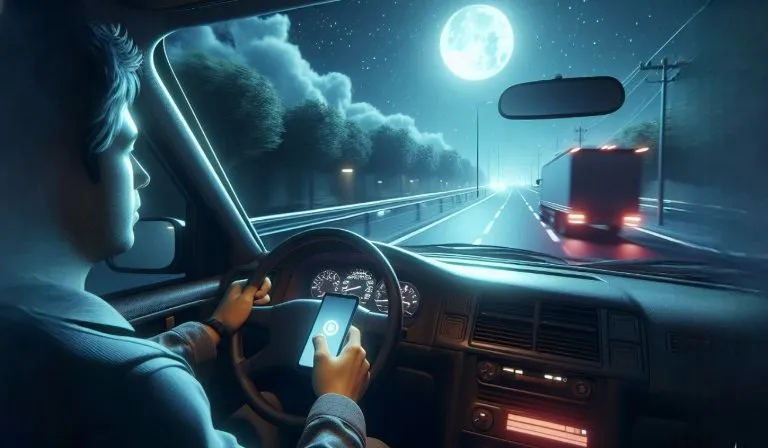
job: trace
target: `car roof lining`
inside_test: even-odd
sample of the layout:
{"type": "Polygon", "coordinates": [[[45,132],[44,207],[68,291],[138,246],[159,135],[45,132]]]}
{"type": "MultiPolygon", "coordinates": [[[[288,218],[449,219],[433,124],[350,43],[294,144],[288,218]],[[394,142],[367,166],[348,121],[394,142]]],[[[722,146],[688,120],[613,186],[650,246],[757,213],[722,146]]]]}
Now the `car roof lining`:
{"type": "Polygon", "coordinates": [[[215,23],[235,19],[269,14],[311,6],[337,2],[342,0],[141,0],[82,0],[88,9],[90,17],[98,21],[119,22],[127,28],[138,45],[146,49],[153,48],[160,39],[178,29],[215,23]]]}

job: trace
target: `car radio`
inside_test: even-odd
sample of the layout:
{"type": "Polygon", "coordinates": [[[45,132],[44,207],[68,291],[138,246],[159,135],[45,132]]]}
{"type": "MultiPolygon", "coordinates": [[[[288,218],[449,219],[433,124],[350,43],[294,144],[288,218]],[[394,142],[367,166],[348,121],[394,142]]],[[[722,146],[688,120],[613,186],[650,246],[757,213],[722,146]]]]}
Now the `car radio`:
{"type": "Polygon", "coordinates": [[[517,390],[583,402],[590,400],[594,386],[593,382],[586,378],[562,372],[531,368],[513,365],[505,365],[491,361],[480,361],[477,365],[477,378],[478,382],[513,390],[517,390]]]}

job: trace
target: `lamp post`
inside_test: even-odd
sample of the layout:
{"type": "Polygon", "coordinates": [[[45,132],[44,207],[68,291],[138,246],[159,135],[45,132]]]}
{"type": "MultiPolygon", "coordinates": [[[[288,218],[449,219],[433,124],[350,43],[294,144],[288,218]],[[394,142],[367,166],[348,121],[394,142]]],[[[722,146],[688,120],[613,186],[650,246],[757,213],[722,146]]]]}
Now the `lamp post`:
{"type": "Polygon", "coordinates": [[[488,105],[494,102],[486,100],[481,102],[476,103],[476,193],[479,198],[479,133],[480,129],[479,124],[479,114],[480,106],[488,105]]]}

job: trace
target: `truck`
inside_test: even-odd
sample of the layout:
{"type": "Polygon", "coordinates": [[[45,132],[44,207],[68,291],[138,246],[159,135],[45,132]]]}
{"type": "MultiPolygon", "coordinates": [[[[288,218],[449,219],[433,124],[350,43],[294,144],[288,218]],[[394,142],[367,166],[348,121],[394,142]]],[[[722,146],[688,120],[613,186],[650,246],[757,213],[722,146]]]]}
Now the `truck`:
{"type": "Polygon", "coordinates": [[[616,146],[603,146],[593,148],[575,147],[561,153],[542,167],[541,177],[537,182],[539,186],[539,208],[542,221],[549,224],[558,234],[565,235],[572,234],[575,229],[591,226],[597,226],[614,235],[619,233],[624,227],[638,227],[642,220],[639,207],[640,197],[643,153],[647,152],[649,148],[620,148],[616,146]]]}

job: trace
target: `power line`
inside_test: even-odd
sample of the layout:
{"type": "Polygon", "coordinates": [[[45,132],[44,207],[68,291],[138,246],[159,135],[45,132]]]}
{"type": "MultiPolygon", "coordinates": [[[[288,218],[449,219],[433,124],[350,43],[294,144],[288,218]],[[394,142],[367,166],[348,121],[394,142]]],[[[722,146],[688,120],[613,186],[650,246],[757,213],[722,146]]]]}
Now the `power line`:
{"type": "Polygon", "coordinates": [[[653,101],[660,95],[661,91],[659,91],[647,102],[628,120],[609,137],[606,140],[605,145],[614,137],[620,132],[634,121],[644,110],[648,108],[653,101]]]}
{"type": "MultiPolygon", "coordinates": [[[[629,98],[641,85],[643,85],[650,75],[647,75],[642,79],[627,93],[626,92],[625,98],[629,98]]],[[[593,123],[586,126],[588,130],[593,128],[600,124],[612,115],[606,114],[594,121],[593,123]]],[[[639,72],[639,66],[638,68],[638,74],[639,72]]]]}

